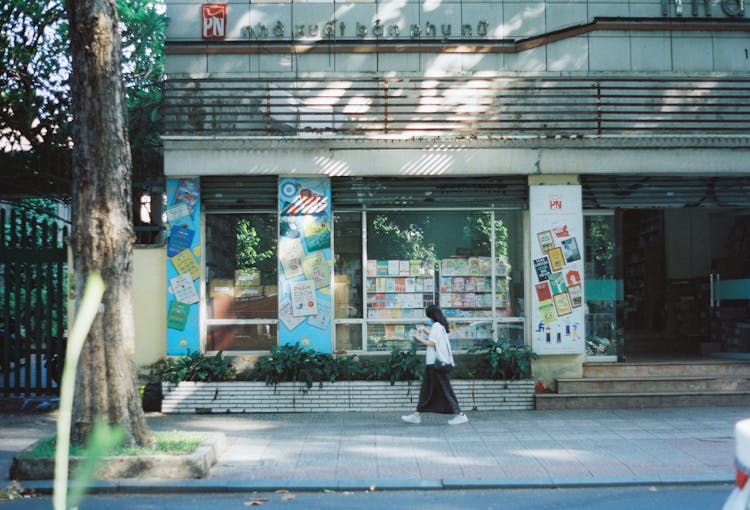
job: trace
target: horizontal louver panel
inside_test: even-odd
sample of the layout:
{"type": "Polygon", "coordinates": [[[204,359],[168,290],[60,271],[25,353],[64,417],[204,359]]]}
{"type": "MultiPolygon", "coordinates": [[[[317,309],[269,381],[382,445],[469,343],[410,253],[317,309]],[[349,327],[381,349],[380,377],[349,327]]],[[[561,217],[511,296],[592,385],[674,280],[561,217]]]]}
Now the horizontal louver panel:
{"type": "Polygon", "coordinates": [[[278,178],[274,176],[203,176],[201,180],[201,197],[203,205],[207,210],[277,210],[277,186],[278,178]]]}
{"type": "Polygon", "coordinates": [[[528,186],[525,176],[458,178],[357,178],[337,178],[332,181],[333,208],[422,208],[481,207],[492,207],[496,209],[524,209],[528,201],[528,186]]]}
{"type": "Polygon", "coordinates": [[[683,207],[750,207],[750,177],[720,177],[686,178],[665,176],[599,176],[581,175],[584,207],[589,209],[600,208],[660,208],[683,207]]]}

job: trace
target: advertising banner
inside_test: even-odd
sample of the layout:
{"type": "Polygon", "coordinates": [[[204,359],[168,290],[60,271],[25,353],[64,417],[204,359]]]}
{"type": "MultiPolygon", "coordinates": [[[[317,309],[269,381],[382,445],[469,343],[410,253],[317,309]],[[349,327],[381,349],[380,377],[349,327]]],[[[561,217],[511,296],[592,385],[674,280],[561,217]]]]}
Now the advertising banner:
{"type": "Polygon", "coordinates": [[[199,350],[199,306],[200,250],[199,228],[200,210],[200,189],[199,178],[176,178],[167,180],[167,204],[166,211],[168,232],[167,247],[167,355],[185,355],[188,349],[195,351],[199,350]]]}
{"type": "Polygon", "coordinates": [[[530,187],[530,228],[531,280],[534,291],[531,296],[532,338],[532,349],[539,354],[583,354],[585,349],[585,317],[583,298],[583,240],[584,236],[582,208],[581,187],[577,185],[539,185],[530,187]]]}
{"type": "Polygon", "coordinates": [[[326,178],[283,177],[279,179],[279,241],[278,246],[279,320],[279,335],[281,344],[297,344],[326,353],[331,353],[332,293],[331,215],[330,179],[326,178]]]}

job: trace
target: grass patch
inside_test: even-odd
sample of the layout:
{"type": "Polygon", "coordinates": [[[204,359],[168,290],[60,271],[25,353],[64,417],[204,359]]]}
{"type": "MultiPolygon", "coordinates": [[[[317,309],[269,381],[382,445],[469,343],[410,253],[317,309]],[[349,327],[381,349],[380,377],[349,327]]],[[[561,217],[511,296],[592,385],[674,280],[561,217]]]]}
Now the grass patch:
{"type": "MultiPolygon", "coordinates": [[[[206,438],[200,434],[181,431],[154,432],[155,444],[153,448],[149,447],[135,447],[123,444],[119,445],[108,452],[108,456],[134,456],[157,455],[185,455],[194,453],[206,438]]],[[[55,457],[56,436],[38,442],[33,449],[23,453],[21,456],[25,458],[34,458],[55,457]]],[[[70,445],[70,456],[80,456],[84,454],[84,447],[70,445]]]]}

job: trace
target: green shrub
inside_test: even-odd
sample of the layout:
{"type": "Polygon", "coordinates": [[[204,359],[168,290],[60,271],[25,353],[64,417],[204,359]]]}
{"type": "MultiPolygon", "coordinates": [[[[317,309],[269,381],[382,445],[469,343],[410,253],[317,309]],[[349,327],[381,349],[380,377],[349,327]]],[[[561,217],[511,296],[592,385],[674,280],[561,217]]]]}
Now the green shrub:
{"type": "Polygon", "coordinates": [[[175,383],[182,381],[207,381],[205,382],[234,380],[236,377],[236,370],[232,365],[223,358],[221,351],[213,356],[208,356],[198,351],[191,352],[188,348],[185,356],[178,358],[167,358],[164,364],[160,366],[160,380],[175,383]]]}
{"type": "Polygon", "coordinates": [[[390,381],[391,385],[394,385],[396,381],[406,380],[410,382],[414,380],[422,381],[424,363],[423,359],[415,353],[417,349],[415,344],[408,350],[401,350],[394,346],[389,356],[378,365],[378,379],[390,381]]]}
{"type": "Polygon", "coordinates": [[[316,382],[328,381],[332,382],[336,380],[336,375],[331,356],[317,353],[312,349],[303,348],[299,343],[293,345],[287,344],[277,347],[273,347],[270,355],[260,357],[254,366],[254,378],[258,380],[264,380],[266,384],[275,386],[279,383],[288,381],[295,382],[304,382],[308,390],[316,382]]]}
{"type": "Polygon", "coordinates": [[[484,340],[476,346],[470,349],[468,353],[480,353],[476,369],[476,377],[491,379],[512,380],[527,379],[531,377],[531,362],[539,357],[527,346],[515,346],[505,343],[496,342],[489,340],[484,340]]]}

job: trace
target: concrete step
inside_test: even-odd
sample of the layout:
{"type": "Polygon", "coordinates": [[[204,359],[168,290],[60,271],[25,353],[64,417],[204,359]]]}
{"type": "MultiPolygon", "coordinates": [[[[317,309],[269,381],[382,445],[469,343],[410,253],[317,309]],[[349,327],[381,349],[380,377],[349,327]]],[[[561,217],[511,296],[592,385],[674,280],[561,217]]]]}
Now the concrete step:
{"type": "Polygon", "coordinates": [[[709,392],[719,392],[750,391],[750,378],[746,377],[685,376],[679,377],[653,377],[637,377],[606,378],[598,377],[572,378],[562,378],[557,380],[557,393],[562,394],[624,393],[650,393],[709,392]]]}
{"type": "Polygon", "coordinates": [[[640,377],[685,377],[689,376],[738,377],[750,377],[750,362],[739,360],[701,360],[697,361],[634,362],[602,363],[583,363],[583,378],[617,378],[640,377]]]}
{"type": "Polygon", "coordinates": [[[741,391],[729,392],[671,392],[649,393],[582,393],[578,394],[538,393],[535,398],[536,410],[594,409],[603,409],[665,407],[710,407],[733,406],[750,406],[750,392],[741,391]]]}

